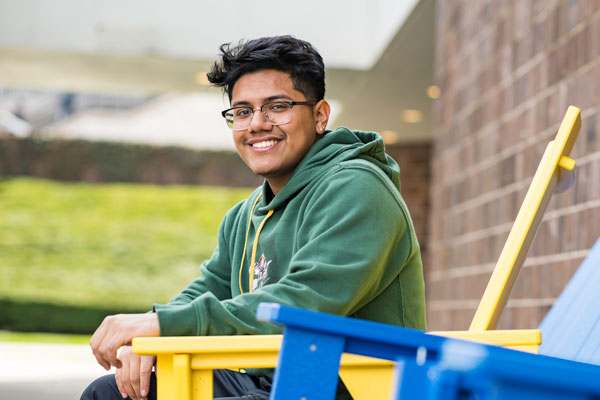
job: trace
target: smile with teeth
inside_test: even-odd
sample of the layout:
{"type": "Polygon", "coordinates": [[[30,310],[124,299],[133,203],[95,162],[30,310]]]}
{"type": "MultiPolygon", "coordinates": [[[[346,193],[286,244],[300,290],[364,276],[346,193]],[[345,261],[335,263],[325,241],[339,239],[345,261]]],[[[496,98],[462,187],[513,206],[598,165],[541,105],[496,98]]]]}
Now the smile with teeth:
{"type": "Polygon", "coordinates": [[[279,142],[279,140],[267,140],[265,141],[257,142],[252,144],[251,146],[254,148],[259,148],[257,149],[271,147],[279,142]]]}

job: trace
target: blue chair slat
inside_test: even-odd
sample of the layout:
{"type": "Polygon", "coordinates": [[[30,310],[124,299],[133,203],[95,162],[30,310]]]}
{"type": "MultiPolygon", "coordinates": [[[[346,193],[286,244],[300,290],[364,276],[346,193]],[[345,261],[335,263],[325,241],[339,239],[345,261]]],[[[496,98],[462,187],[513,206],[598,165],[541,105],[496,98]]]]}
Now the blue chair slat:
{"type": "MultiPolygon", "coordinates": [[[[574,359],[578,361],[598,365],[600,365],[600,317],[597,317],[594,326],[590,330],[587,337],[584,341],[579,349],[577,356],[574,359]]],[[[567,358],[566,356],[561,358],[567,358]]]]}
{"type": "Polygon", "coordinates": [[[303,397],[310,399],[316,398],[331,399],[335,398],[340,364],[340,358],[344,345],[343,338],[295,329],[286,330],[279,354],[278,366],[285,365],[292,366],[303,373],[302,380],[299,380],[296,374],[286,373],[279,373],[280,367],[276,371],[275,384],[272,389],[271,398],[286,399],[299,399],[303,397]],[[284,348],[286,353],[281,355],[284,348]]]}
{"type": "Polygon", "coordinates": [[[334,399],[336,391],[340,359],[343,352],[393,360],[400,358],[420,360],[420,362],[437,360],[442,346],[446,338],[426,334],[420,331],[411,329],[379,324],[373,322],[314,312],[272,303],[260,303],[257,312],[257,319],[284,324],[284,338],[279,353],[278,366],[276,370],[271,395],[272,399],[334,399]],[[298,379],[298,371],[302,371],[302,379],[298,379]]]}
{"type": "Polygon", "coordinates": [[[600,397],[600,370],[599,366],[522,352],[491,346],[448,339],[443,347],[439,362],[421,366],[402,360],[397,367],[403,369],[402,376],[406,382],[401,382],[396,399],[416,398],[439,399],[478,398],[509,399],[513,400],[524,399],[591,399],[600,397]],[[422,376],[427,382],[412,383],[411,376],[422,376]]]}
{"type": "Polygon", "coordinates": [[[598,350],[600,335],[600,268],[600,238],[595,244],[542,322],[539,327],[542,332],[542,343],[539,349],[539,353],[567,359],[592,363],[600,365],[600,354],[598,350]]]}
{"type": "MultiPolygon", "coordinates": [[[[600,345],[598,345],[593,353],[592,357],[593,363],[594,364],[598,365],[598,363],[594,361],[600,359],[600,345]]],[[[600,337],[600,334],[599,329],[596,329],[596,338],[600,337]]]]}

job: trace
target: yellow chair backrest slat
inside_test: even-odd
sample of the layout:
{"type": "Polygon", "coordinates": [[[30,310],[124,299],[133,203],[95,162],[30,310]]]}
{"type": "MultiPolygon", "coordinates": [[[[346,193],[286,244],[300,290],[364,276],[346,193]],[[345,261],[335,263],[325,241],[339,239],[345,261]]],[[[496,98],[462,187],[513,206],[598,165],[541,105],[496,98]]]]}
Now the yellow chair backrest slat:
{"type": "Polygon", "coordinates": [[[502,251],[469,329],[477,331],[495,329],[504,309],[530,247],[536,234],[549,201],[560,180],[564,182],[572,181],[571,177],[575,164],[574,160],[568,158],[578,134],[581,125],[580,112],[578,108],[571,106],[567,111],[555,139],[548,144],[502,251]]]}

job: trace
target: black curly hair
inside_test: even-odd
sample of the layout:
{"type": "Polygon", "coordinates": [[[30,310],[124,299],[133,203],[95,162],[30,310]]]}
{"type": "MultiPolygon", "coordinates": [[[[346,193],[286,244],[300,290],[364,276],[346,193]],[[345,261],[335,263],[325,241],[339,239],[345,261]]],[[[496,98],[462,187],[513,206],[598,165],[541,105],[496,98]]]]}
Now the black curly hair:
{"type": "Polygon", "coordinates": [[[325,70],[322,57],[311,44],[288,35],[281,36],[265,37],[248,41],[242,40],[237,45],[232,47],[231,43],[226,43],[220,46],[221,59],[214,64],[211,71],[207,75],[208,79],[214,86],[222,87],[231,102],[233,88],[238,79],[246,74],[267,69],[272,69],[289,73],[295,89],[301,92],[309,100],[320,100],[324,98],[325,92],[325,70]]]}

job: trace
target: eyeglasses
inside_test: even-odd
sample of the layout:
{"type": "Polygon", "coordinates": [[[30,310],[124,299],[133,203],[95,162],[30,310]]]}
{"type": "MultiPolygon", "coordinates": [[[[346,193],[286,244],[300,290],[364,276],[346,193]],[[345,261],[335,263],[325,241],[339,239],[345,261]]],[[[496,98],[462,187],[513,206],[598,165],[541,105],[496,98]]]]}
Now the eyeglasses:
{"type": "Polygon", "coordinates": [[[235,131],[247,129],[250,125],[255,111],[260,110],[264,117],[266,122],[272,125],[282,125],[291,122],[292,116],[292,108],[296,105],[314,105],[318,101],[276,101],[263,104],[260,108],[254,108],[247,106],[240,106],[234,107],[224,110],[221,114],[225,119],[228,127],[235,131]]]}

